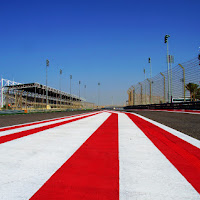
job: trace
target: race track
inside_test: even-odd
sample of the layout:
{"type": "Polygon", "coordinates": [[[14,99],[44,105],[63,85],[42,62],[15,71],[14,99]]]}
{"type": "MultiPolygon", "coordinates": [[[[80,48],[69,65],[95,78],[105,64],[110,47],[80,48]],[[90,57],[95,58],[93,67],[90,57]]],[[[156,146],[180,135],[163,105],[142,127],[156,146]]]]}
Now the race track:
{"type": "Polygon", "coordinates": [[[133,112],[141,115],[148,118],[163,124],[177,130],[195,138],[199,140],[200,140],[200,111],[196,111],[192,112],[192,111],[189,112],[179,111],[155,110],[135,110],[133,112]]]}
{"type": "Polygon", "coordinates": [[[167,199],[195,200],[200,199],[200,141],[173,129],[140,115],[132,113],[125,113],[113,111],[99,111],[41,121],[33,122],[0,128],[0,200],[16,200],[35,199],[39,200],[60,199],[114,200],[118,199],[125,200],[154,200],[167,199]]]}

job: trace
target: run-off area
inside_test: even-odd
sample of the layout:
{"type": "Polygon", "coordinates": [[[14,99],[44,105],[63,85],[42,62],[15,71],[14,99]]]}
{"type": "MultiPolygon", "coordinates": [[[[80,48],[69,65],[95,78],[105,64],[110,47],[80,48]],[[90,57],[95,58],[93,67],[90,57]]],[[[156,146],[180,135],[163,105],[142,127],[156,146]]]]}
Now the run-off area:
{"type": "MultiPolygon", "coordinates": [[[[200,142],[181,133],[152,122],[148,122],[145,118],[141,118],[138,115],[116,112],[105,111],[69,117],[52,123],[64,123],[49,129],[50,122],[38,125],[30,125],[30,127],[24,127],[24,131],[30,131],[32,126],[33,129],[47,126],[49,128],[37,132],[32,131],[31,134],[25,135],[0,144],[0,199],[66,199],[150,199],[148,200],[157,199],[199,199],[200,171],[200,157],[199,150],[200,142]],[[186,165],[182,168],[184,160],[186,165]],[[174,162],[174,158],[179,161],[174,162]],[[156,134],[160,134],[159,138],[156,134]],[[170,151],[166,150],[170,147],[170,151]]],[[[7,135],[23,132],[23,127],[7,131],[7,135]]],[[[6,136],[6,132],[2,131],[0,134],[0,138],[6,136]]]]}

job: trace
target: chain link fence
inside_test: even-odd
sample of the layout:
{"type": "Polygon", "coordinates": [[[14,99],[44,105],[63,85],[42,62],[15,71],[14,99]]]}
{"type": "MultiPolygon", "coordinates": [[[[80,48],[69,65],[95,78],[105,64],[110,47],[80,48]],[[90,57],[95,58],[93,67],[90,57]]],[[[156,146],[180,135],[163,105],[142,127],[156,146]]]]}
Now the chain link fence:
{"type": "Polygon", "coordinates": [[[135,85],[131,86],[127,92],[128,94],[128,105],[138,105],[155,104],[159,104],[173,101],[175,99],[184,99],[185,101],[190,98],[190,94],[188,90],[184,87],[189,83],[194,83],[200,85],[200,61],[198,58],[194,58],[194,59],[177,65],[169,70],[169,78],[167,71],[160,73],[150,79],[150,78],[145,79],[144,81],[140,82],[135,85]],[[169,86],[168,83],[168,78],[169,80],[169,86]]]}

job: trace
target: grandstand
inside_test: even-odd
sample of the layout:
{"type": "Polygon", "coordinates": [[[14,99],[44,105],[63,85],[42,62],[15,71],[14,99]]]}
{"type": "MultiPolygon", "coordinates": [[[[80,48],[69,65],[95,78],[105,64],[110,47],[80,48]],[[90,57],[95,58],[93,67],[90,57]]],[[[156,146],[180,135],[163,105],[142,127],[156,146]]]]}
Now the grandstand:
{"type": "Polygon", "coordinates": [[[74,109],[89,108],[93,108],[95,104],[86,102],[85,99],[77,97],[76,95],[71,95],[63,91],[58,90],[38,83],[29,83],[23,84],[3,79],[2,78],[1,83],[1,107],[3,107],[7,109],[13,109],[17,110],[24,109],[26,110],[31,109],[74,109]]]}

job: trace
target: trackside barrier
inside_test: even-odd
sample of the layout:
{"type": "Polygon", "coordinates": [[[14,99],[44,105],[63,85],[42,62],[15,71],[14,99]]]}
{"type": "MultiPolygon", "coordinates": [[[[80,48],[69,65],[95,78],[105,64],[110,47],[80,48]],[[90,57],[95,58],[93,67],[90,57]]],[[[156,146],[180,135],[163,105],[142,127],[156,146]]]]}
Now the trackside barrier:
{"type": "Polygon", "coordinates": [[[135,109],[179,109],[196,110],[200,110],[200,101],[197,101],[193,102],[189,102],[173,103],[156,104],[140,105],[127,106],[123,108],[126,110],[135,109]]]}

